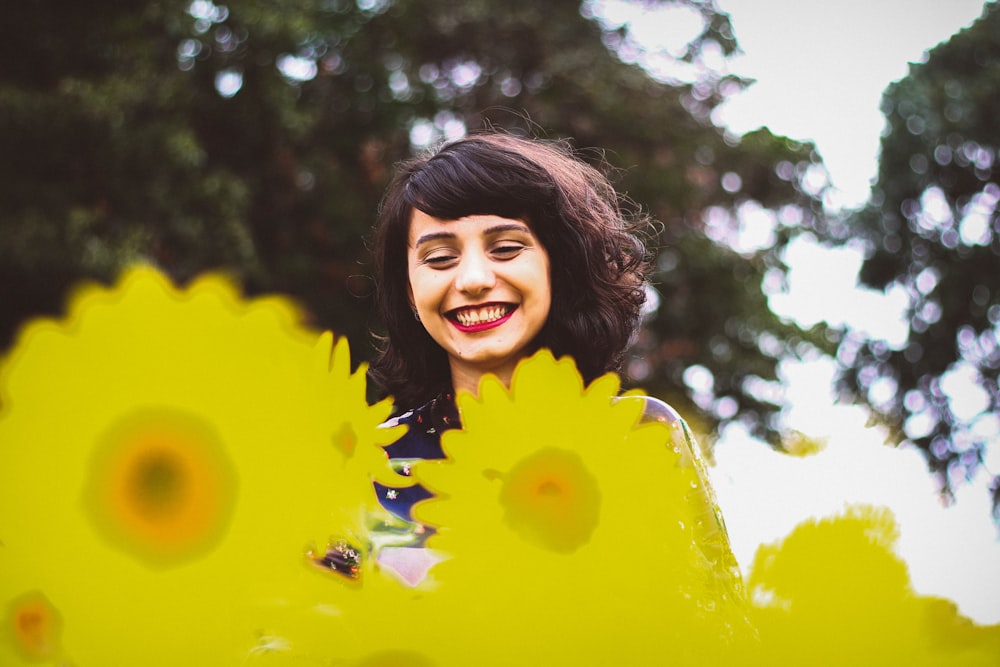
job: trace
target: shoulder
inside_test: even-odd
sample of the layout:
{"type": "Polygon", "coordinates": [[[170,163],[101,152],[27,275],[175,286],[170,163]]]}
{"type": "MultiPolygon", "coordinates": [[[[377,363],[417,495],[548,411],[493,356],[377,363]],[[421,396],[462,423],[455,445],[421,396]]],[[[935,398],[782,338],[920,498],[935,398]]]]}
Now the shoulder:
{"type": "Polygon", "coordinates": [[[643,402],[643,409],[639,422],[640,424],[661,423],[668,428],[670,435],[670,442],[675,451],[679,454],[682,464],[692,465],[703,478],[706,474],[706,466],[700,447],[687,423],[671,405],[655,397],[644,395],[627,395],[614,399],[618,401],[634,400],[643,402]]]}
{"type": "Polygon", "coordinates": [[[667,403],[657,398],[646,395],[626,395],[615,398],[616,401],[639,401],[643,404],[640,423],[660,422],[675,430],[681,431],[690,438],[689,431],[685,422],[678,412],[667,403]]]}
{"type": "Polygon", "coordinates": [[[643,405],[642,422],[649,422],[656,421],[671,425],[683,423],[683,419],[675,409],[667,403],[655,397],[645,395],[622,396],[617,400],[633,400],[642,401],[643,405]]]}

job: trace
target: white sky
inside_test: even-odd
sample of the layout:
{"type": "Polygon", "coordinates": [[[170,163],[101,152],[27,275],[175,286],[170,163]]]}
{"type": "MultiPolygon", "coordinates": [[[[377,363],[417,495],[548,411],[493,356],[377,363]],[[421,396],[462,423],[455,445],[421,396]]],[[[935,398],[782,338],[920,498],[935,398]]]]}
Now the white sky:
{"type": "Polygon", "coordinates": [[[837,187],[842,190],[846,205],[857,205],[867,199],[869,180],[876,175],[878,142],[884,124],[879,108],[882,93],[888,84],[907,75],[908,63],[922,60],[924,52],[974,21],[982,12],[983,0],[841,0],[835,3],[818,0],[716,0],[720,8],[731,15],[740,46],[744,52],[734,70],[759,81],[744,94],[730,101],[717,117],[739,134],[766,124],[775,132],[797,139],[815,140],[837,187]]]}
{"type": "MultiPolygon", "coordinates": [[[[866,426],[866,414],[858,408],[834,404],[831,388],[834,363],[822,358],[805,363],[783,363],[781,380],[791,405],[784,417],[786,426],[827,442],[826,450],[805,460],[780,455],[732,427],[717,444],[712,476],[737,558],[746,572],[759,545],[785,537],[802,520],[839,513],[849,503],[867,503],[891,507],[900,525],[899,553],[909,565],[913,585],[919,593],[947,597],[978,623],[1000,623],[1000,539],[991,519],[986,474],[958,490],[956,504],[944,508],[919,452],[886,447],[882,431],[866,426]]],[[[889,84],[907,75],[909,63],[922,61],[926,51],[974,21],[982,14],[983,0],[715,0],[720,9],[730,14],[743,54],[728,64],[729,71],[757,80],[748,90],[729,100],[713,114],[713,121],[739,135],[765,125],[777,134],[816,143],[836,192],[824,202],[833,209],[858,207],[865,202],[877,172],[877,157],[884,120],[879,110],[882,94],[889,84]]],[[[772,310],[807,327],[824,320],[835,326],[847,323],[898,346],[905,340],[906,329],[901,316],[906,297],[898,293],[886,295],[855,288],[861,257],[856,248],[825,250],[804,238],[790,244],[786,258],[790,268],[788,293],[769,296],[772,310]]],[[[700,20],[685,8],[667,5],[648,13],[641,4],[618,0],[588,0],[583,9],[610,28],[628,24],[631,36],[646,49],[619,52],[624,59],[641,63],[652,75],[693,81],[699,71],[674,60],[700,28],[700,20]]],[[[754,219],[748,216],[739,241],[754,243],[754,219]]],[[[711,68],[727,67],[721,58],[709,55],[711,68]]],[[[994,473],[1000,471],[1000,461],[989,461],[994,473]]],[[[978,388],[962,387],[972,399],[978,388]]]]}
{"type": "MultiPolygon", "coordinates": [[[[981,623],[1000,623],[1000,542],[990,518],[985,476],[959,491],[957,503],[945,509],[937,498],[933,481],[917,451],[886,448],[877,429],[865,427],[865,415],[856,408],[834,405],[829,389],[834,365],[827,359],[804,364],[787,364],[784,379],[794,402],[785,419],[788,426],[828,440],[826,451],[806,459],[785,458],[733,429],[716,449],[717,464],[712,474],[738,559],[746,569],[758,544],[782,538],[802,519],[836,513],[848,502],[868,502],[892,507],[901,526],[900,553],[908,563],[917,592],[947,597],[958,604],[962,612],[981,623]]],[[[814,140],[841,195],[837,203],[851,208],[864,202],[877,169],[878,142],[884,123],[878,107],[886,85],[907,75],[908,63],[921,60],[925,50],[947,39],[981,15],[983,2],[970,0],[716,0],[721,9],[729,13],[744,54],[732,69],[758,81],[713,118],[739,134],[761,126],[798,140],[814,140]]],[[[825,253],[805,242],[790,248],[791,293],[772,299],[772,307],[808,325],[821,320],[862,324],[875,336],[898,340],[902,334],[898,300],[852,289],[861,258],[848,249],[825,253]]]]}

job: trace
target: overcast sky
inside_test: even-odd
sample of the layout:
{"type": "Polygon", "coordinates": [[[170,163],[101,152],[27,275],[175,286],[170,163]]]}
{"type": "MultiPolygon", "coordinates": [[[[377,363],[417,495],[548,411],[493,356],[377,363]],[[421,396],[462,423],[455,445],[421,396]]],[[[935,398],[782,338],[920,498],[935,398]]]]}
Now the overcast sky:
{"type": "MultiPolygon", "coordinates": [[[[1000,623],[1000,543],[990,518],[986,475],[960,491],[957,503],[947,509],[939,502],[933,482],[918,452],[886,448],[878,431],[867,426],[861,410],[833,404],[828,385],[834,367],[828,359],[802,365],[788,363],[784,380],[795,397],[786,423],[828,441],[827,450],[812,458],[796,459],[780,456],[734,431],[719,446],[713,475],[738,559],[748,566],[758,543],[779,539],[804,518],[834,514],[847,502],[877,503],[892,507],[901,526],[900,553],[907,560],[915,588],[921,593],[945,596],[956,602],[964,613],[981,623],[1000,623]]],[[[730,13],[743,54],[734,70],[758,81],[714,117],[739,134],[765,125],[778,134],[815,142],[841,195],[837,203],[851,208],[864,202],[876,172],[879,139],[884,123],[878,104],[887,85],[907,75],[909,63],[922,60],[925,51],[974,21],[982,12],[982,1],[890,0],[716,0],[722,10],[730,13]]],[[[890,339],[900,336],[899,305],[880,295],[851,290],[861,258],[845,249],[832,254],[802,244],[792,249],[792,291],[772,304],[806,324],[820,321],[863,323],[874,335],[890,339]]]]}

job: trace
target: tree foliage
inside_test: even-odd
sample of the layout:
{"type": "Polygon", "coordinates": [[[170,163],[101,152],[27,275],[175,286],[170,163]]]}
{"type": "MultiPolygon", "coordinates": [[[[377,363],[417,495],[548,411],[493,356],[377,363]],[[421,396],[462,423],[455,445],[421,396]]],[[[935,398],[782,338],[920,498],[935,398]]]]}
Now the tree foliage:
{"type": "Polygon", "coordinates": [[[805,174],[822,166],[814,148],[761,131],[742,137],[727,135],[709,120],[715,105],[746,83],[713,67],[738,49],[728,18],[709,0],[645,1],[644,6],[682,12],[701,26],[681,50],[644,47],[603,2],[573,0],[486,2],[482,0],[233,0],[224,6],[207,0],[131,3],[97,0],[90,2],[19,3],[9,10],[0,31],[0,152],[13,158],[0,163],[0,337],[8,344],[18,323],[28,316],[58,310],[70,285],[82,278],[109,280],[129,261],[150,260],[182,282],[207,269],[226,269],[251,293],[274,291],[295,295],[316,325],[350,336],[356,353],[369,349],[373,284],[365,239],[394,162],[445,137],[488,126],[553,138],[568,137],[590,158],[620,167],[616,185],[660,220],[656,285],[660,303],[637,342],[628,373],[636,384],[700,411],[710,427],[730,418],[743,419],[751,431],[777,444],[775,384],[777,359],[808,346],[830,347],[823,330],[805,332],[773,316],[760,286],[765,275],[781,275],[780,249],[797,231],[817,226],[818,193],[803,186],[805,174]],[[760,227],[766,242],[747,246],[740,232],[760,227]],[[703,370],[697,384],[684,372],[691,367],[703,370]]]}
{"type": "MultiPolygon", "coordinates": [[[[869,204],[850,219],[852,233],[864,239],[868,253],[861,270],[861,282],[874,288],[903,290],[908,298],[908,341],[898,350],[886,342],[849,334],[840,345],[839,356],[845,367],[842,386],[859,394],[896,429],[897,437],[918,445],[947,491],[955,482],[978,473],[988,448],[1000,448],[1000,377],[1000,236],[998,163],[1000,152],[1000,5],[988,3],[980,20],[930,52],[925,62],[913,65],[907,77],[888,88],[882,103],[888,125],[881,145],[879,175],[869,204]]],[[[994,511],[1000,498],[1000,477],[994,477],[994,511]]]]}

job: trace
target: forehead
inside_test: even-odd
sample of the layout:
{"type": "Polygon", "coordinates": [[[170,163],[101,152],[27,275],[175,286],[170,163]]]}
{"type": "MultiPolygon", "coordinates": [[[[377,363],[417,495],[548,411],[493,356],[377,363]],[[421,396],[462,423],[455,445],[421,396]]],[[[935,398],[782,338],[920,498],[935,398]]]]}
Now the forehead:
{"type": "Polygon", "coordinates": [[[492,235],[509,231],[520,231],[531,234],[532,230],[526,221],[518,219],[506,218],[495,215],[474,215],[456,219],[446,219],[436,218],[414,208],[410,218],[408,238],[408,246],[412,249],[429,240],[445,238],[469,238],[492,235]]]}

